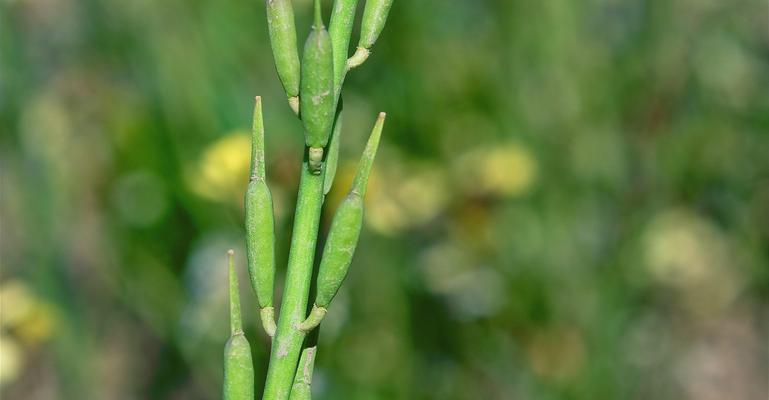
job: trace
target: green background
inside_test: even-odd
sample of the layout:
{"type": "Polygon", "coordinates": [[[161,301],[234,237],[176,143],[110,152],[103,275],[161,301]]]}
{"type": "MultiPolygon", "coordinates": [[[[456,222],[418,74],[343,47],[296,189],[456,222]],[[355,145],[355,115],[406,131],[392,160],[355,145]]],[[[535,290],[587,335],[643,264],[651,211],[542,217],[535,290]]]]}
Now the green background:
{"type": "MultiPolygon", "coordinates": [[[[398,0],[369,61],[349,75],[345,89],[346,116],[339,175],[324,212],[321,239],[348,185],[376,113],[389,113],[368,196],[365,226],[351,271],[322,328],[313,390],[317,399],[767,399],[769,374],[767,345],[769,294],[769,49],[766,1],[656,0],[518,1],[508,0],[398,0]]],[[[177,0],[0,0],[0,138],[1,260],[0,395],[5,399],[213,399],[220,396],[223,345],[228,335],[225,251],[234,247],[241,276],[245,329],[253,347],[258,390],[266,371],[269,344],[259,327],[254,295],[246,285],[242,197],[247,180],[252,97],[264,97],[268,180],[275,200],[279,266],[285,266],[303,139],[301,126],[287,106],[273,66],[262,1],[177,0]]],[[[310,28],[310,0],[295,1],[300,48],[310,28]]],[[[279,269],[276,293],[281,295],[284,270],[279,269]]]]}

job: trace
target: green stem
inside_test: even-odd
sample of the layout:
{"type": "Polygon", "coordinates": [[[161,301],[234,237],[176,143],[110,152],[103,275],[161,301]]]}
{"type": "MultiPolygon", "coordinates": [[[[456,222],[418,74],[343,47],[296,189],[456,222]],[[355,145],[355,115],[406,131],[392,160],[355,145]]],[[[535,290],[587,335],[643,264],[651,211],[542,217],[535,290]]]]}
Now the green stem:
{"type": "Polygon", "coordinates": [[[319,226],[320,214],[324,198],[323,194],[325,167],[318,176],[312,173],[305,162],[301,169],[301,177],[297,203],[284,292],[279,315],[277,330],[273,342],[263,400],[283,400],[289,398],[305,334],[298,326],[305,318],[312,276],[313,263],[319,226]]]}

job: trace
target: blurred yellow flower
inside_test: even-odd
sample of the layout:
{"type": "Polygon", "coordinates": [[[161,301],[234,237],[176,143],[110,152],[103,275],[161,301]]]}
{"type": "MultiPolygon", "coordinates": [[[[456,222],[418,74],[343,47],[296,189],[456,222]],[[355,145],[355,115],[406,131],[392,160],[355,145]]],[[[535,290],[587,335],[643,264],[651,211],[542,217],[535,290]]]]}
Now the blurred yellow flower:
{"type": "Polygon", "coordinates": [[[247,183],[250,164],[250,135],[244,131],[235,131],[221,138],[206,148],[196,164],[186,170],[186,178],[187,184],[193,192],[204,198],[215,201],[240,203],[247,183]]]}
{"type": "Polygon", "coordinates": [[[27,288],[23,282],[16,280],[9,280],[0,285],[0,298],[3,304],[1,325],[3,330],[12,330],[18,339],[30,345],[35,345],[48,339],[54,330],[55,320],[55,313],[51,306],[34,296],[27,288]]]}
{"type": "Polygon", "coordinates": [[[446,195],[449,191],[447,185],[445,172],[436,165],[430,164],[424,164],[420,165],[412,164],[399,169],[393,169],[371,176],[369,192],[367,198],[366,225],[382,233],[394,234],[405,229],[422,225],[430,221],[444,211],[450,197],[446,195]]]}
{"type": "Polygon", "coordinates": [[[683,302],[691,311],[698,313],[708,313],[721,310],[732,302],[740,292],[744,282],[744,278],[737,267],[740,260],[735,258],[726,236],[708,220],[688,210],[669,210],[658,215],[651,221],[646,230],[643,239],[646,264],[651,277],[660,283],[675,289],[681,294],[683,302]]]}
{"type": "Polygon", "coordinates": [[[34,296],[23,282],[15,279],[9,279],[0,284],[0,304],[2,304],[2,311],[0,315],[0,385],[12,382],[19,376],[24,364],[24,347],[32,347],[50,338],[55,328],[54,312],[50,306],[34,296]]]}
{"type": "Polygon", "coordinates": [[[52,307],[45,303],[38,302],[24,321],[15,328],[15,331],[20,340],[29,345],[34,345],[45,341],[50,338],[53,333],[55,325],[55,313],[52,307]]]}
{"type": "Polygon", "coordinates": [[[0,332],[0,387],[15,380],[18,376],[23,365],[23,360],[21,348],[16,341],[0,332]]]}
{"type": "Polygon", "coordinates": [[[477,194],[506,196],[511,197],[519,196],[526,193],[536,180],[536,163],[529,150],[520,144],[513,142],[497,146],[477,148],[461,155],[454,165],[455,175],[460,181],[465,192],[477,194]]]}
{"type": "Polygon", "coordinates": [[[3,327],[10,326],[14,326],[20,323],[31,311],[34,305],[33,299],[26,287],[21,281],[12,279],[3,282],[0,286],[0,298],[2,301],[2,313],[0,313],[0,322],[3,327]]]}

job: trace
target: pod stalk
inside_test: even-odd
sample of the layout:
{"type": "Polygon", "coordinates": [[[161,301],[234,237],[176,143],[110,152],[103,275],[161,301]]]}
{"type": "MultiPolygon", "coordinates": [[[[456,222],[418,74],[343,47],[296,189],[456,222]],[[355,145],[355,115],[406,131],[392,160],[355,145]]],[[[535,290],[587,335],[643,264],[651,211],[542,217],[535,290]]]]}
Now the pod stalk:
{"type": "Polygon", "coordinates": [[[314,304],[309,316],[299,325],[299,329],[303,331],[308,332],[320,325],[327,312],[327,309],[314,304]]]}
{"type": "Polygon", "coordinates": [[[369,58],[370,52],[368,49],[361,47],[357,47],[355,53],[348,60],[347,58],[346,67],[348,71],[361,65],[369,58]]]}

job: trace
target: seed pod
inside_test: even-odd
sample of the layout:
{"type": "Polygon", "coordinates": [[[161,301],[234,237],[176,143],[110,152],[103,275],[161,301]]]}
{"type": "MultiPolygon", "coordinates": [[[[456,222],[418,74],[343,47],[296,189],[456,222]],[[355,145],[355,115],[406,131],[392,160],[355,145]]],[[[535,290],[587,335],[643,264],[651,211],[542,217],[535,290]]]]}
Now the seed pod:
{"type": "Polygon", "coordinates": [[[262,115],[261,98],[257,96],[255,105],[252,135],[252,151],[251,176],[245,196],[246,242],[249,274],[252,287],[257,296],[258,302],[261,308],[272,307],[273,288],[275,269],[275,260],[274,245],[275,239],[273,209],[271,194],[265,180],[264,145],[264,131],[262,115]]]}
{"type": "Polygon", "coordinates": [[[301,75],[300,101],[301,116],[305,129],[306,146],[316,149],[315,154],[310,156],[310,163],[314,170],[319,170],[320,161],[330,135],[334,118],[335,104],[333,93],[333,55],[331,39],[321,19],[320,0],[315,0],[315,22],[305,44],[302,62],[301,75]]]}
{"type": "Polygon", "coordinates": [[[265,0],[269,34],[277,72],[286,93],[289,98],[293,98],[299,95],[300,77],[300,64],[298,55],[296,31],[295,26],[293,8],[290,0],[265,0]]]}
{"type": "MultiPolygon", "coordinates": [[[[365,190],[379,142],[385,117],[385,113],[380,113],[369,139],[361,159],[351,190],[339,207],[332,221],[320,264],[317,285],[317,293],[315,303],[316,308],[327,308],[345,278],[357,244],[362,224],[365,190]]],[[[303,325],[302,329],[308,327],[303,325]]]]}
{"type": "Polygon", "coordinates": [[[370,50],[373,46],[385,25],[393,0],[367,0],[364,10],[359,43],[354,54],[346,61],[346,68],[351,69],[363,64],[370,54],[370,50]]]}
{"type": "Polygon", "coordinates": [[[225,346],[224,353],[224,373],[223,396],[224,400],[254,400],[254,373],[250,345],[243,334],[238,289],[238,282],[233,259],[234,253],[231,249],[228,253],[229,279],[230,314],[231,335],[225,346]]]}
{"type": "Polygon", "coordinates": [[[358,0],[335,0],[329,24],[329,32],[332,41],[334,64],[334,84],[335,94],[338,98],[341,88],[345,70],[345,65],[349,52],[349,44],[357,7],[358,0]]]}
{"type": "Polygon", "coordinates": [[[358,46],[366,49],[370,49],[374,45],[385,25],[393,0],[367,0],[365,6],[362,20],[360,38],[358,46]]]}
{"type": "Polygon", "coordinates": [[[333,184],[337,168],[340,143],[340,136],[342,132],[342,125],[343,121],[342,116],[343,109],[342,100],[340,99],[338,104],[337,111],[332,133],[328,147],[328,154],[326,158],[326,171],[324,179],[324,195],[326,195],[330,190],[333,184]]]}
{"type": "Polygon", "coordinates": [[[303,350],[299,362],[294,381],[290,395],[290,400],[311,400],[311,388],[315,357],[317,350],[316,345],[303,350]]]}
{"type": "Polygon", "coordinates": [[[271,194],[267,185],[263,180],[257,179],[249,182],[246,194],[245,205],[248,266],[252,287],[257,295],[258,303],[261,308],[272,306],[273,288],[275,268],[274,239],[275,241],[273,211],[271,194]]]}

